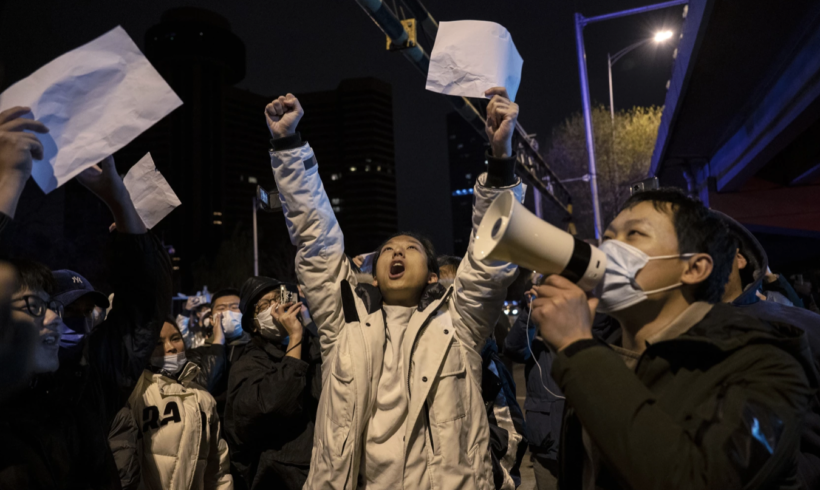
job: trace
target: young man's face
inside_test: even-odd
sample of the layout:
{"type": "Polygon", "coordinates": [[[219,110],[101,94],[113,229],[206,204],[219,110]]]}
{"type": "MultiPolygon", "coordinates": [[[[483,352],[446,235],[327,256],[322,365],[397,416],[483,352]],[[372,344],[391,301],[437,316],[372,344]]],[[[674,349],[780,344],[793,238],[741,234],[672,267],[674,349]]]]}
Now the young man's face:
{"type": "MultiPolygon", "coordinates": [[[[605,232],[604,238],[622,241],[644,252],[651,257],[673,255],[679,255],[679,246],[671,209],[667,207],[664,211],[658,211],[652,202],[641,202],[630,209],[626,209],[617,215],[605,232]]],[[[670,259],[649,261],[645,267],[636,275],[636,282],[646,291],[658,289],[679,283],[687,261],[670,259]]],[[[660,299],[668,295],[671,291],[666,291],[650,297],[660,299]]],[[[640,307],[641,303],[635,306],[640,307]]]]}
{"type": "Polygon", "coordinates": [[[226,296],[222,296],[216,299],[213,304],[212,307],[214,313],[222,313],[229,310],[238,313],[242,312],[239,307],[240,301],[239,296],[231,295],[226,296]]]}
{"type": "Polygon", "coordinates": [[[391,239],[383,245],[376,266],[376,282],[386,303],[407,306],[414,306],[418,303],[419,297],[425,286],[438,280],[436,273],[428,272],[427,263],[427,258],[424,247],[417,239],[402,235],[391,239]]]}
{"type": "Polygon", "coordinates": [[[25,288],[13,295],[11,300],[12,310],[12,321],[32,329],[37,332],[38,338],[35,343],[32,367],[33,372],[38,374],[56,371],[59,367],[59,359],[58,355],[60,335],[58,328],[60,324],[60,319],[57,313],[50,309],[46,308],[44,314],[36,316],[29,311],[26,305],[25,296],[36,296],[47,304],[50,299],[49,295],[43,291],[33,291],[25,288]]]}

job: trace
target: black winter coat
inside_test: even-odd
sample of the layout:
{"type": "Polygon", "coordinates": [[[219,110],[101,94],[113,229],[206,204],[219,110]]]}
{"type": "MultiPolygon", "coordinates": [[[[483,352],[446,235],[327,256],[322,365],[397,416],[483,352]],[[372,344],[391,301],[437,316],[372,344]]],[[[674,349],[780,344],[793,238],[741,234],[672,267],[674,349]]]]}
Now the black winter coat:
{"type": "Polygon", "coordinates": [[[248,489],[272,488],[300,490],[306,481],[312,449],[315,419],[322,388],[321,369],[321,355],[318,337],[305,328],[303,335],[302,354],[301,360],[285,356],[285,347],[256,335],[246,347],[242,356],[230,369],[225,420],[226,435],[231,449],[232,462],[242,474],[248,489]]]}
{"type": "Polygon", "coordinates": [[[790,325],[766,323],[744,314],[728,304],[717,304],[698,324],[676,338],[649,345],[639,359],[634,372],[627,368],[621,357],[606,345],[573,344],[557,354],[551,372],[568,399],[561,440],[559,486],[563,489],[581,489],[584,448],[581,423],[598,449],[602,465],[596,483],[597,488],[756,489],[800,489],[797,468],[802,421],[813,391],[817,389],[817,377],[804,332],[790,325]]]}
{"type": "Polygon", "coordinates": [[[115,233],[111,283],[114,290],[114,304],[108,318],[87,337],[83,355],[77,362],[61,366],[56,373],[38,376],[27,389],[13,397],[0,411],[0,489],[120,489],[119,476],[108,443],[108,435],[111,422],[134,388],[137,380],[149,362],[165,318],[171,307],[171,262],[161,242],[150,233],[139,235],[115,233]]]}

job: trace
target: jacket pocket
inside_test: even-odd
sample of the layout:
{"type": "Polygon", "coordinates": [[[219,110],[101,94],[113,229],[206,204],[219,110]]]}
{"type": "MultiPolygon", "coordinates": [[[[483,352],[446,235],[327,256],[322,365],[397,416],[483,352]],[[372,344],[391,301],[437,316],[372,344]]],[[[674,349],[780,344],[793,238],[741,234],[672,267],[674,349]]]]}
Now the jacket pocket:
{"type": "Polygon", "coordinates": [[[430,391],[428,398],[432,414],[431,421],[435,424],[441,424],[465,417],[466,413],[465,407],[466,387],[466,366],[463,361],[458,342],[454,339],[446,356],[436,387],[430,391]]]}

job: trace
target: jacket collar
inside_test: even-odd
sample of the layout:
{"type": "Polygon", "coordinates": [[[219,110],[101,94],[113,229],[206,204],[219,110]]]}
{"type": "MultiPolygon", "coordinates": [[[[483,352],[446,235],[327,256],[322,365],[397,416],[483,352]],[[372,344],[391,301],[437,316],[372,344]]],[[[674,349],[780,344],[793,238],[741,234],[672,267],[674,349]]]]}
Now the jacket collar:
{"type": "MultiPolygon", "coordinates": [[[[355,292],[364,303],[367,313],[371,314],[381,309],[382,302],[383,298],[379,288],[370,284],[361,283],[356,286],[355,292]]],[[[424,311],[433,303],[443,298],[448,289],[440,283],[436,282],[426,286],[421,296],[418,307],[418,311],[424,311]]]]}

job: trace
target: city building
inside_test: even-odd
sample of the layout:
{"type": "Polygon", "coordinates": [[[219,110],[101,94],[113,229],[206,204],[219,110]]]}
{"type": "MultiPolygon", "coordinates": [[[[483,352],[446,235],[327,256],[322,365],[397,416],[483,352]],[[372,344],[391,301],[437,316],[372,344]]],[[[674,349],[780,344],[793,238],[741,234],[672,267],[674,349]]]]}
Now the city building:
{"type": "Polygon", "coordinates": [[[306,114],[298,126],[303,139],[309,142],[316,154],[321,178],[345,237],[346,252],[352,256],[373,251],[391,235],[397,231],[397,219],[392,96],[390,84],[373,78],[343,80],[335,90],[297,94],[306,114]]]}
{"type": "Polygon", "coordinates": [[[473,187],[476,179],[486,168],[486,161],[485,154],[489,147],[489,143],[457,112],[451,112],[446,116],[451,200],[451,206],[454,254],[463,257],[466,253],[472,228],[473,187]]]}
{"type": "MultiPolygon", "coordinates": [[[[148,29],[145,35],[145,55],[183,101],[183,105],[116,154],[121,171],[150,151],[154,161],[183,203],[155,228],[173,256],[177,290],[190,291],[203,285],[194,283],[195,267],[205,268],[216,261],[224,240],[241,233],[249,234],[252,226],[253,201],[258,184],[267,189],[276,188],[269,166],[269,134],[264,124],[263,111],[270,98],[233,87],[245,77],[245,46],[231,30],[227,20],[215,13],[197,8],[178,8],[164,12],[160,23],[148,29]]],[[[259,212],[260,230],[270,235],[286,234],[282,218],[259,212]]],[[[228,284],[210,284],[213,289],[228,284]]],[[[245,259],[236,264],[250,264],[245,259]]],[[[249,246],[248,257],[253,253],[249,246]]]]}

